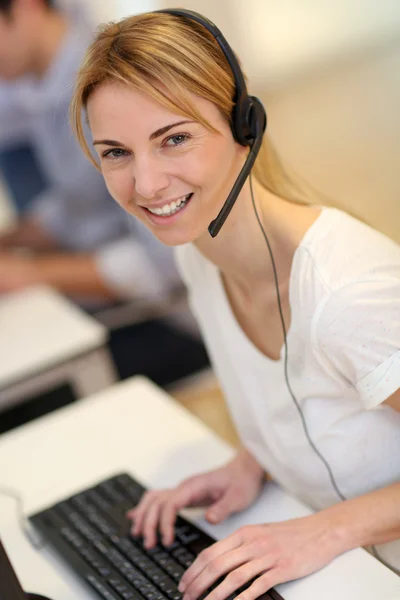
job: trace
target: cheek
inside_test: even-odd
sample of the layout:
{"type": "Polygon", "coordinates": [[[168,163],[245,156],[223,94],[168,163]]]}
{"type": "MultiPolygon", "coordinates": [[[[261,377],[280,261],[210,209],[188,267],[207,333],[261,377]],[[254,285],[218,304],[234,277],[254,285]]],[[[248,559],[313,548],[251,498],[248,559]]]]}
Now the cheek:
{"type": "Polygon", "coordinates": [[[130,202],[132,200],[134,191],[134,184],[133,179],[127,169],[117,169],[105,168],[103,170],[103,174],[108,190],[113,198],[126,210],[131,207],[130,202]]]}

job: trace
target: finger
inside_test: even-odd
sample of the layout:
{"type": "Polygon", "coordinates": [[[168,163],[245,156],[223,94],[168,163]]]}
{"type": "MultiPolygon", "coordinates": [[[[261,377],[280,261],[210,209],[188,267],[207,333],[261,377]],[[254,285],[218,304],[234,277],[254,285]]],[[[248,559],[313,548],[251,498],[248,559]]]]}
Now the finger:
{"type": "Polygon", "coordinates": [[[253,579],[266,571],[268,563],[267,558],[263,557],[250,561],[231,571],[217,587],[208,595],[207,600],[224,600],[247,584],[253,579]]]}
{"type": "Polygon", "coordinates": [[[144,494],[139,502],[125,513],[128,518],[133,518],[136,514],[140,514],[142,512],[143,508],[148,502],[155,494],[157,492],[153,491],[149,491],[144,494]]]}
{"type": "Polygon", "coordinates": [[[174,540],[175,534],[175,525],[177,513],[181,507],[176,503],[176,500],[172,499],[164,505],[161,509],[160,516],[160,524],[159,526],[163,544],[164,546],[168,546],[172,544],[174,540]]]}
{"type": "MultiPolygon", "coordinates": [[[[253,558],[254,551],[249,544],[245,546],[241,546],[232,551],[222,555],[208,563],[199,576],[188,585],[185,592],[184,600],[194,600],[200,596],[222,577],[228,573],[233,572],[239,567],[249,565],[253,558]]],[[[222,597],[224,598],[228,597],[229,593],[222,597]]],[[[215,589],[219,590],[222,584],[215,589]]],[[[249,581],[250,577],[243,582],[249,581]]],[[[243,575],[242,570],[239,574],[243,575]]],[[[238,588],[236,586],[232,591],[238,588]]]]}
{"type": "Polygon", "coordinates": [[[242,545],[242,536],[240,530],[222,540],[217,542],[200,553],[194,562],[184,574],[179,585],[179,590],[183,593],[207,566],[210,562],[242,545]]]}
{"type": "Polygon", "coordinates": [[[135,510],[134,517],[134,521],[132,529],[132,534],[135,536],[141,535],[143,532],[143,526],[146,515],[149,510],[151,505],[161,496],[161,492],[150,492],[144,496],[142,500],[135,510]]]}
{"type": "Polygon", "coordinates": [[[164,497],[157,497],[154,501],[149,507],[144,517],[142,527],[143,542],[145,547],[149,549],[155,546],[157,542],[157,537],[159,521],[159,517],[162,504],[164,497]]]}
{"type": "Polygon", "coordinates": [[[213,523],[217,523],[225,519],[236,510],[237,502],[238,490],[231,488],[228,492],[223,495],[223,497],[216,502],[207,510],[205,515],[206,519],[213,523]]]}
{"type": "Polygon", "coordinates": [[[288,581],[288,577],[284,575],[284,571],[273,567],[255,580],[248,588],[241,592],[235,600],[256,600],[260,596],[278,584],[288,581]]]}
{"type": "Polygon", "coordinates": [[[177,512],[182,508],[190,505],[198,490],[198,482],[194,478],[191,482],[187,481],[184,485],[179,486],[170,497],[161,509],[160,520],[160,532],[162,536],[164,545],[167,546],[173,544],[175,532],[174,526],[175,526],[177,512]]]}

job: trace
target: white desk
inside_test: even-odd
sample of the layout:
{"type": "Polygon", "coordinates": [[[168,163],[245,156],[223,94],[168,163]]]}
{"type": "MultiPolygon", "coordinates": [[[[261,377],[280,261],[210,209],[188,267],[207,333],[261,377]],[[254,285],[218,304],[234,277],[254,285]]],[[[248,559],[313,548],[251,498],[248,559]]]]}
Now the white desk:
{"type": "MultiPolygon", "coordinates": [[[[20,491],[25,499],[25,510],[29,514],[121,470],[129,471],[147,485],[155,487],[172,485],[193,472],[213,468],[229,459],[234,452],[201,423],[152,384],[142,378],[133,378],[9,433],[0,438],[0,483],[20,491]]],[[[326,568],[307,578],[277,587],[286,600],[395,600],[400,599],[400,579],[363,550],[359,549],[338,558],[326,568]]],[[[46,595],[53,600],[94,600],[92,596],[49,550],[35,551],[25,539],[17,523],[14,501],[0,496],[0,533],[25,589],[46,595]]],[[[254,506],[217,527],[200,522],[208,532],[217,537],[225,536],[242,524],[281,520],[307,514],[307,509],[273,484],[267,483],[263,493],[254,506]]]]}
{"type": "Polygon", "coordinates": [[[0,296],[0,411],[29,397],[39,394],[67,381],[71,384],[77,397],[82,397],[111,385],[116,379],[113,364],[105,346],[107,335],[107,329],[54,290],[46,287],[38,287],[0,296]]]}

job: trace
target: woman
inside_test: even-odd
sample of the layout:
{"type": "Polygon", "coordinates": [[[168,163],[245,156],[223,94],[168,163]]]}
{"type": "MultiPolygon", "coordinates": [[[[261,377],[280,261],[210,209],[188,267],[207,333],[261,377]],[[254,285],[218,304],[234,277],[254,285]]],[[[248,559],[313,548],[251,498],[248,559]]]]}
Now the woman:
{"type": "Polygon", "coordinates": [[[254,168],[217,238],[211,238],[207,228],[223,206],[249,151],[233,138],[231,124],[235,87],[232,72],[218,43],[204,27],[193,20],[163,13],[139,15],[105,27],[91,46],[79,75],[71,114],[80,142],[89,154],[80,119],[85,108],[104,177],[112,197],[126,210],[140,220],[165,244],[178,246],[178,260],[216,372],[219,376],[244,447],[231,463],[215,471],[190,478],[174,489],[149,492],[131,513],[134,534],[143,534],[147,547],[155,545],[158,526],[166,546],[172,542],[176,511],[185,506],[207,505],[206,518],[215,523],[253,503],[267,473],[317,511],[314,515],[282,523],[245,527],[202,553],[181,579],[184,600],[195,600],[223,574],[232,573],[208,595],[211,600],[222,600],[245,581],[256,580],[240,597],[251,600],[276,584],[310,574],[350,548],[378,545],[379,556],[400,569],[400,249],[395,243],[339,210],[309,205],[310,197],[295,186],[282,168],[266,136],[254,168]],[[287,333],[287,348],[280,318],[280,307],[287,333]],[[264,232],[276,261],[271,263],[264,232]],[[279,307],[275,285],[274,266],[279,284],[279,307]]]}

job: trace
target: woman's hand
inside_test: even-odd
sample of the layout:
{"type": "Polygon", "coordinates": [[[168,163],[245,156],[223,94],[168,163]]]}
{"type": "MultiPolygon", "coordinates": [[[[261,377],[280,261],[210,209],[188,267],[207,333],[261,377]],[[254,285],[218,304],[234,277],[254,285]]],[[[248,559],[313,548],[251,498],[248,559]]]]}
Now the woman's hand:
{"type": "Polygon", "coordinates": [[[185,480],[174,489],[148,492],[144,495],[137,507],[127,513],[127,517],[135,521],[132,530],[133,535],[143,535],[146,548],[152,548],[157,543],[157,530],[160,529],[164,546],[169,546],[174,540],[174,528],[177,512],[184,507],[203,506],[209,507],[205,514],[205,518],[213,523],[217,523],[226,518],[231,514],[242,510],[254,502],[262,487],[264,472],[255,459],[244,449],[228,464],[211,472],[198,475],[185,480]]]}
{"type": "Polygon", "coordinates": [[[329,521],[322,512],[311,516],[274,524],[245,526],[226,538],[214,544],[202,552],[183,576],[178,589],[184,593],[183,600],[196,600],[220,578],[226,576],[224,580],[208,594],[207,600],[225,600],[231,594],[249,582],[255,580],[247,589],[241,592],[236,600],[254,600],[277,584],[303,577],[320,569],[345,550],[339,539],[334,540],[330,532],[329,521]]]}

